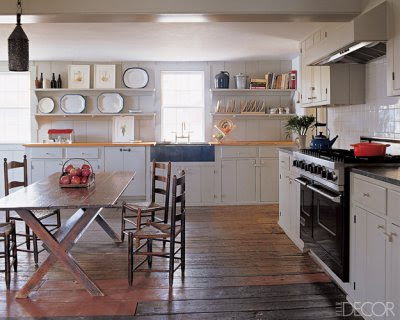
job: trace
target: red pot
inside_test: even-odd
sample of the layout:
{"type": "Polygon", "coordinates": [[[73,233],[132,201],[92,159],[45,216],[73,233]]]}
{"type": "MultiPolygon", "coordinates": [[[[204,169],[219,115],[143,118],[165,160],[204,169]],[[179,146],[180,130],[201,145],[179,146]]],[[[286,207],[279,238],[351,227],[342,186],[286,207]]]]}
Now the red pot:
{"type": "Polygon", "coordinates": [[[366,142],[363,142],[359,143],[350,145],[354,147],[354,155],[357,157],[368,157],[385,156],[386,154],[386,148],[390,146],[390,144],[373,143],[373,142],[370,143],[366,142]]]}

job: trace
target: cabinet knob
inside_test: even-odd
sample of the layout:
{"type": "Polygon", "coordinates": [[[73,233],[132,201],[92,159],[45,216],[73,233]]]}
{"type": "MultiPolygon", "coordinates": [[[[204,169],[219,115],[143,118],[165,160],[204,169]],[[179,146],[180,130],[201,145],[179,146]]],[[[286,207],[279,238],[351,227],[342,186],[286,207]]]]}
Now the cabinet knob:
{"type": "Polygon", "coordinates": [[[367,197],[370,198],[370,194],[368,193],[363,193],[363,197],[367,197]]]}

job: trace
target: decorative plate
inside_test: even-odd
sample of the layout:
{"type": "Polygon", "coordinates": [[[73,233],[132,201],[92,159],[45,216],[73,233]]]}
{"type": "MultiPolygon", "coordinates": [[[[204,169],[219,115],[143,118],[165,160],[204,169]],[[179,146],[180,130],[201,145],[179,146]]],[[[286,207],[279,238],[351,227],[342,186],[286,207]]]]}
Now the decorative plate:
{"type": "Polygon", "coordinates": [[[38,110],[42,113],[48,114],[52,112],[54,110],[55,104],[53,100],[49,97],[45,97],[41,99],[40,100],[38,103],[38,110]]]}
{"type": "Polygon", "coordinates": [[[124,101],[122,96],[118,93],[103,93],[98,96],[97,106],[98,110],[102,113],[114,114],[119,113],[122,111],[124,105],[124,101]]]}
{"type": "Polygon", "coordinates": [[[126,87],[134,89],[145,88],[149,81],[149,77],[147,71],[141,68],[135,67],[134,68],[130,68],[125,71],[123,75],[123,81],[126,87]]]}
{"type": "Polygon", "coordinates": [[[69,114],[77,114],[81,113],[85,110],[86,106],[86,102],[85,98],[81,95],[77,94],[67,94],[62,97],[60,101],[60,107],[63,112],[69,114]]]}

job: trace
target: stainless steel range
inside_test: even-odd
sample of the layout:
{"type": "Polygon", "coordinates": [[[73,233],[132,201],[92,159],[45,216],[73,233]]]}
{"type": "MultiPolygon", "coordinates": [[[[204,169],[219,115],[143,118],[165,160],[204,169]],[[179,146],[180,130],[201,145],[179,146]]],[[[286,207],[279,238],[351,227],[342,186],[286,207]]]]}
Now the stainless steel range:
{"type": "Polygon", "coordinates": [[[400,165],[400,156],[388,156],[376,158],[356,158],[352,150],[333,149],[329,150],[313,150],[305,149],[294,153],[293,166],[298,167],[299,177],[295,179],[301,185],[300,224],[301,238],[305,244],[305,248],[311,250],[344,282],[349,281],[349,227],[350,223],[349,212],[349,194],[350,190],[349,177],[350,168],[355,166],[382,165],[400,165]]]}

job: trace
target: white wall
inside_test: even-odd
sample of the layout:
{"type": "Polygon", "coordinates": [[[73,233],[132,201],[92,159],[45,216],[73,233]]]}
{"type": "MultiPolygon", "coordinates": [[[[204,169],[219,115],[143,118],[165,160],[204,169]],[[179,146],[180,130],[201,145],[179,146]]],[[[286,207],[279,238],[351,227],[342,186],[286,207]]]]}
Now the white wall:
{"type": "Polygon", "coordinates": [[[331,107],[328,108],[328,125],[331,131],[331,135],[340,135],[335,147],[340,148],[350,148],[351,143],[358,143],[361,135],[370,136],[374,136],[400,139],[400,97],[387,97],[386,92],[386,57],[382,57],[366,65],[366,103],[362,105],[331,107]]]}
{"type": "MultiPolygon", "coordinates": [[[[161,106],[160,93],[160,72],[171,70],[193,70],[205,72],[205,91],[206,99],[205,118],[206,142],[212,138],[213,126],[217,120],[213,121],[210,113],[214,111],[217,100],[240,99],[255,99],[252,95],[240,96],[233,95],[213,97],[209,90],[214,86],[214,76],[222,70],[226,70],[231,74],[230,87],[234,89],[234,81],[233,76],[241,72],[247,74],[251,77],[264,78],[265,73],[270,72],[282,73],[292,70],[292,61],[237,61],[203,62],[120,62],[116,63],[117,67],[116,86],[122,87],[121,79],[123,71],[130,67],[138,66],[147,70],[150,80],[147,87],[156,89],[155,96],[133,96],[127,99],[127,105],[124,109],[139,108],[146,112],[156,112],[155,122],[151,119],[137,120],[135,124],[136,138],[146,141],[160,141],[161,133],[161,115],[160,110],[161,106]]],[[[43,118],[33,125],[32,141],[41,141],[47,138],[47,130],[51,128],[73,128],[76,133],[76,141],[111,141],[111,120],[81,120],[55,119],[51,120],[43,118]]],[[[260,120],[251,119],[247,120],[234,120],[237,128],[234,138],[241,140],[274,140],[285,139],[285,134],[282,130],[283,122],[279,120],[260,120]]],[[[64,88],[67,86],[67,69],[69,64],[73,64],[72,60],[63,62],[34,62],[34,66],[31,70],[34,78],[36,74],[44,73],[44,78],[50,79],[52,73],[61,74],[64,88]]],[[[293,113],[292,96],[258,96],[257,99],[264,99],[267,107],[290,107],[293,113]]],[[[87,98],[89,110],[95,110],[96,97],[92,96],[87,98]]],[[[33,99],[32,114],[37,112],[37,100],[33,99]]],[[[63,94],[55,94],[56,101],[60,99],[63,94]]],[[[95,64],[93,61],[85,64],[95,64]]]]}

